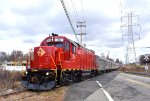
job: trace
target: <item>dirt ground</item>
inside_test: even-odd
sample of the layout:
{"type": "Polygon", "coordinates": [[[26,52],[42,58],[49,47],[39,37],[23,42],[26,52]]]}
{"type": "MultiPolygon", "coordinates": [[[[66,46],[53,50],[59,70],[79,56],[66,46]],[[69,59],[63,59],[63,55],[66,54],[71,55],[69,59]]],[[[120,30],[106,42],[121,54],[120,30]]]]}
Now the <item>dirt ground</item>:
{"type": "MultiPolygon", "coordinates": [[[[134,72],[145,73],[146,72],[144,66],[138,66],[130,64],[131,65],[125,65],[125,67],[124,68],[120,68],[120,71],[129,72],[134,72]]],[[[149,69],[148,73],[150,73],[150,64],[149,67],[148,65],[149,69]]]]}
{"type": "MultiPolygon", "coordinates": [[[[29,90],[7,96],[3,97],[5,96],[0,96],[0,101],[62,101],[64,100],[65,92],[67,87],[63,86],[65,87],[56,88],[48,91],[29,91],[29,90]]],[[[0,95],[6,94],[9,90],[9,93],[11,90],[11,92],[19,89],[23,89],[22,84],[21,86],[21,82],[19,82],[21,79],[21,73],[15,72],[10,72],[1,70],[0,73],[0,95]]]]}
{"type": "Polygon", "coordinates": [[[19,93],[12,95],[10,95],[6,97],[0,97],[0,101],[64,101],[65,93],[65,92],[67,88],[68,87],[59,87],[61,88],[56,88],[49,91],[42,91],[38,92],[34,91],[27,91],[19,93]]]}

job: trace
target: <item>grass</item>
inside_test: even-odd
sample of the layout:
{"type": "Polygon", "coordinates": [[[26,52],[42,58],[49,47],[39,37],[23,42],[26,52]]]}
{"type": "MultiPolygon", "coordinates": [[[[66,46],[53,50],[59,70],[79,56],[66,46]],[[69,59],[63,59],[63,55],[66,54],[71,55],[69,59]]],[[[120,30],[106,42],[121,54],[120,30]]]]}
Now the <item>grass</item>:
{"type": "Polygon", "coordinates": [[[0,70],[0,91],[4,91],[9,89],[13,89],[17,87],[18,85],[18,83],[16,83],[21,81],[21,75],[22,73],[18,71],[12,71],[0,70]]]}
{"type": "MultiPolygon", "coordinates": [[[[126,65],[123,70],[123,68],[120,68],[121,71],[136,72],[145,72],[145,68],[144,65],[134,65],[128,64],[130,65],[126,65]]],[[[150,72],[150,65],[149,67],[149,74],[150,72]]]]}
{"type": "Polygon", "coordinates": [[[50,95],[55,96],[60,95],[64,93],[64,88],[66,87],[59,87],[61,88],[56,88],[46,92],[41,95],[44,96],[49,96],[50,95]]]}

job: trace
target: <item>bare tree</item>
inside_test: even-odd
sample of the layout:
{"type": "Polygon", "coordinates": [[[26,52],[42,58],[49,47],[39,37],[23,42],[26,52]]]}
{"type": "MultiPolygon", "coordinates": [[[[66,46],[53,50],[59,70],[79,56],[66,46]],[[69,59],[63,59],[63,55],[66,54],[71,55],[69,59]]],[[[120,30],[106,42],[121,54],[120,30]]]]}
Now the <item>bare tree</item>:
{"type": "Polygon", "coordinates": [[[150,63],[150,54],[144,54],[146,55],[141,55],[139,59],[140,64],[143,65],[146,63],[150,63]],[[146,58],[145,60],[146,56],[148,56],[147,60],[146,58]]]}
{"type": "Polygon", "coordinates": [[[13,50],[10,56],[10,60],[13,61],[18,61],[18,60],[23,58],[23,52],[19,50],[13,50]]]}
{"type": "Polygon", "coordinates": [[[3,62],[7,60],[7,56],[5,52],[0,52],[0,62],[3,62]]]}
{"type": "Polygon", "coordinates": [[[119,63],[119,59],[117,58],[115,62],[118,63],[119,63]]]}

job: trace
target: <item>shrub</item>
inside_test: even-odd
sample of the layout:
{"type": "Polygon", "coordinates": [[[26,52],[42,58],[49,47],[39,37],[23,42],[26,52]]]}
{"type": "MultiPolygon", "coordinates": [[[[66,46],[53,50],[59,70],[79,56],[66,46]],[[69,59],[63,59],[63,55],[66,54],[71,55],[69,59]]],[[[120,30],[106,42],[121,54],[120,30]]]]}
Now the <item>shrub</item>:
{"type": "Polygon", "coordinates": [[[16,83],[21,81],[21,74],[23,74],[19,71],[12,71],[0,70],[0,89],[1,91],[5,90],[12,89],[16,88],[16,83]]]}

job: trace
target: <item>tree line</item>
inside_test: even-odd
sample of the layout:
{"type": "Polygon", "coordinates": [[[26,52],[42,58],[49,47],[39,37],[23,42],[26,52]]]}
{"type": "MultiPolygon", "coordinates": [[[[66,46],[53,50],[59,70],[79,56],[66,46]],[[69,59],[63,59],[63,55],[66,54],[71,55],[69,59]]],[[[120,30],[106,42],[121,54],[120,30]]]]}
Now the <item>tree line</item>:
{"type": "MultiPolygon", "coordinates": [[[[22,51],[18,50],[13,50],[10,54],[5,52],[0,51],[0,63],[4,62],[5,61],[10,62],[11,61],[15,62],[20,61],[26,61],[27,57],[27,54],[24,54],[22,51]]],[[[102,57],[114,62],[118,63],[122,63],[123,62],[118,59],[118,58],[115,60],[111,58],[103,56],[105,55],[103,53],[102,57]]]]}
{"type": "MultiPolygon", "coordinates": [[[[26,61],[27,57],[27,54],[25,54],[20,50],[13,50],[10,54],[5,52],[0,51],[0,63],[4,62],[5,61],[9,61],[7,62],[11,61],[15,62],[20,61],[26,61]]],[[[146,63],[150,63],[150,54],[146,54],[144,55],[140,55],[139,59],[138,60],[141,65],[144,65],[146,63]],[[146,60],[145,58],[147,55],[148,59],[146,60]]],[[[114,61],[113,59],[109,58],[110,61],[113,61],[117,63],[121,62],[118,58],[114,61]]],[[[108,58],[107,56],[106,58],[108,58]]]]}
{"type": "Polygon", "coordinates": [[[28,54],[24,54],[22,51],[18,50],[13,50],[10,54],[5,52],[0,52],[0,63],[7,61],[7,62],[14,61],[12,62],[22,61],[26,61],[27,55],[28,54]]]}
{"type": "Polygon", "coordinates": [[[150,54],[146,54],[144,55],[140,55],[139,60],[140,64],[143,65],[147,63],[150,64],[150,54]]]}

